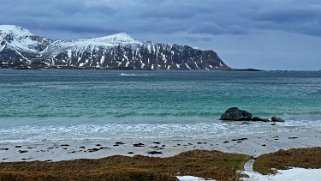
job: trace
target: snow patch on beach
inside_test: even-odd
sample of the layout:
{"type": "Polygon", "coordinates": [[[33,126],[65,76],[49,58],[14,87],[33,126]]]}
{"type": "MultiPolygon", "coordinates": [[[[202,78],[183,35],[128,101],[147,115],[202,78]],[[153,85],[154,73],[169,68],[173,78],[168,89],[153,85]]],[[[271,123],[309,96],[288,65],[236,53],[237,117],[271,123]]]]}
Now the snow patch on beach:
{"type": "Polygon", "coordinates": [[[177,179],[180,181],[217,181],[212,179],[210,180],[204,179],[199,177],[189,176],[177,176],[177,179]]]}
{"type": "Polygon", "coordinates": [[[243,172],[249,176],[249,178],[242,179],[245,181],[283,181],[287,180],[298,181],[320,181],[321,173],[321,169],[313,169],[295,168],[291,168],[293,169],[285,170],[277,170],[277,174],[273,175],[262,175],[258,173],[250,172],[243,172]]]}

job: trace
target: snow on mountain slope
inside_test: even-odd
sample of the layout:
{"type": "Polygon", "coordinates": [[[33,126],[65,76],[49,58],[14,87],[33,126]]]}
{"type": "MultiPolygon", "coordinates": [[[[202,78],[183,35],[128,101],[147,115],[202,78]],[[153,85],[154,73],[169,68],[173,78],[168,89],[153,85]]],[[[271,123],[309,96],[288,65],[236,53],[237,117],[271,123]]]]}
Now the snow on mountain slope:
{"type": "Polygon", "coordinates": [[[103,37],[97,38],[85,39],[81,39],[69,41],[59,41],[55,43],[59,43],[62,47],[76,47],[78,48],[86,46],[86,47],[91,46],[104,46],[108,47],[121,45],[136,44],[143,44],[140,42],[135,40],[127,34],[125,33],[119,33],[117,34],[111,35],[103,37]]]}
{"type": "Polygon", "coordinates": [[[0,25],[0,39],[1,45],[3,50],[5,46],[6,45],[11,48],[23,51],[27,51],[35,53],[38,53],[39,50],[41,50],[46,47],[49,42],[44,38],[37,36],[33,34],[28,30],[14,25],[0,25]]]}

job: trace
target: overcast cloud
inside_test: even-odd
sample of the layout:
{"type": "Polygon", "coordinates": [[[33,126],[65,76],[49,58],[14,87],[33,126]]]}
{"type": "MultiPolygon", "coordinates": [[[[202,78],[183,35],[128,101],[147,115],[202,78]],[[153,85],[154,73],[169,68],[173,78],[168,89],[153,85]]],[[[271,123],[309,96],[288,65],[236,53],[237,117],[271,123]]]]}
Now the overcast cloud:
{"type": "Polygon", "coordinates": [[[321,1],[311,0],[271,0],[267,1],[255,0],[241,1],[237,0],[104,0],[20,0],[0,0],[0,24],[14,24],[24,27],[37,34],[54,39],[66,39],[96,37],[121,32],[125,32],[140,40],[151,40],[157,42],[187,44],[204,49],[213,49],[218,52],[224,61],[232,67],[251,67],[265,69],[321,69],[321,1]]]}

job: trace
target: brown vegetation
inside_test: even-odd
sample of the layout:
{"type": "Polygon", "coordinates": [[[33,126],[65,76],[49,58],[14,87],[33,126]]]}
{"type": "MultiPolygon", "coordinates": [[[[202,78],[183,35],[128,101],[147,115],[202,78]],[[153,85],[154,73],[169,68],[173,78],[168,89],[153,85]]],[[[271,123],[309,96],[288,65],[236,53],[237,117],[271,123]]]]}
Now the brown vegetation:
{"type": "Polygon", "coordinates": [[[127,157],[125,156],[113,156],[101,159],[94,160],[84,159],[68,161],[52,162],[45,162],[41,161],[27,162],[0,163],[0,180],[102,180],[127,181],[136,180],[177,180],[175,176],[182,175],[189,175],[207,178],[212,178],[220,180],[238,180],[237,170],[243,170],[243,164],[249,159],[248,155],[225,153],[217,151],[194,150],[182,153],[176,156],[167,158],[158,158],[142,156],[127,157]]]}
{"type": "Polygon", "coordinates": [[[268,174],[273,173],[272,167],[273,168],[283,170],[288,169],[292,167],[309,168],[321,168],[321,148],[301,148],[299,149],[291,149],[286,151],[284,150],[280,150],[274,153],[267,154],[259,156],[256,160],[254,164],[254,170],[259,172],[263,174],[268,174]]]}

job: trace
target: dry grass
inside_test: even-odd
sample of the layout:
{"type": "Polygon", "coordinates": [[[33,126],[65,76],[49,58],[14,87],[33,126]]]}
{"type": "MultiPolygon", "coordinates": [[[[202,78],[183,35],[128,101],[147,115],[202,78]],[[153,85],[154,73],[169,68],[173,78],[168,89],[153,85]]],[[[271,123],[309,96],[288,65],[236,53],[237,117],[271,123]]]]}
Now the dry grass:
{"type": "Polygon", "coordinates": [[[274,153],[266,154],[258,157],[255,162],[254,165],[254,170],[255,170],[263,174],[266,174],[273,173],[273,170],[270,168],[274,168],[283,170],[288,169],[291,167],[312,168],[321,168],[321,148],[303,148],[299,149],[291,149],[286,151],[284,150],[280,150],[274,153]]]}
{"type": "Polygon", "coordinates": [[[195,150],[191,151],[185,152],[173,157],[165,158],[157,158],[142,156],[127,157],[125,156],[113,156],[101,159],[94,160],[84,159],[68,161],[52,162],[42,162],[38,161],[32,162],[24,162],[0,163],[0,180],[111,180],[115,181],[160,180],[165,181],[176,180],[175,176],[182,175],[188,175],[197,176],[205,178],[212,178],[220,180],[237,180],[238,176],[236,173],[237,170],[243,170],[243,164],[249,159],[248,155],[225,153],[216,151],[195,150]]]}

